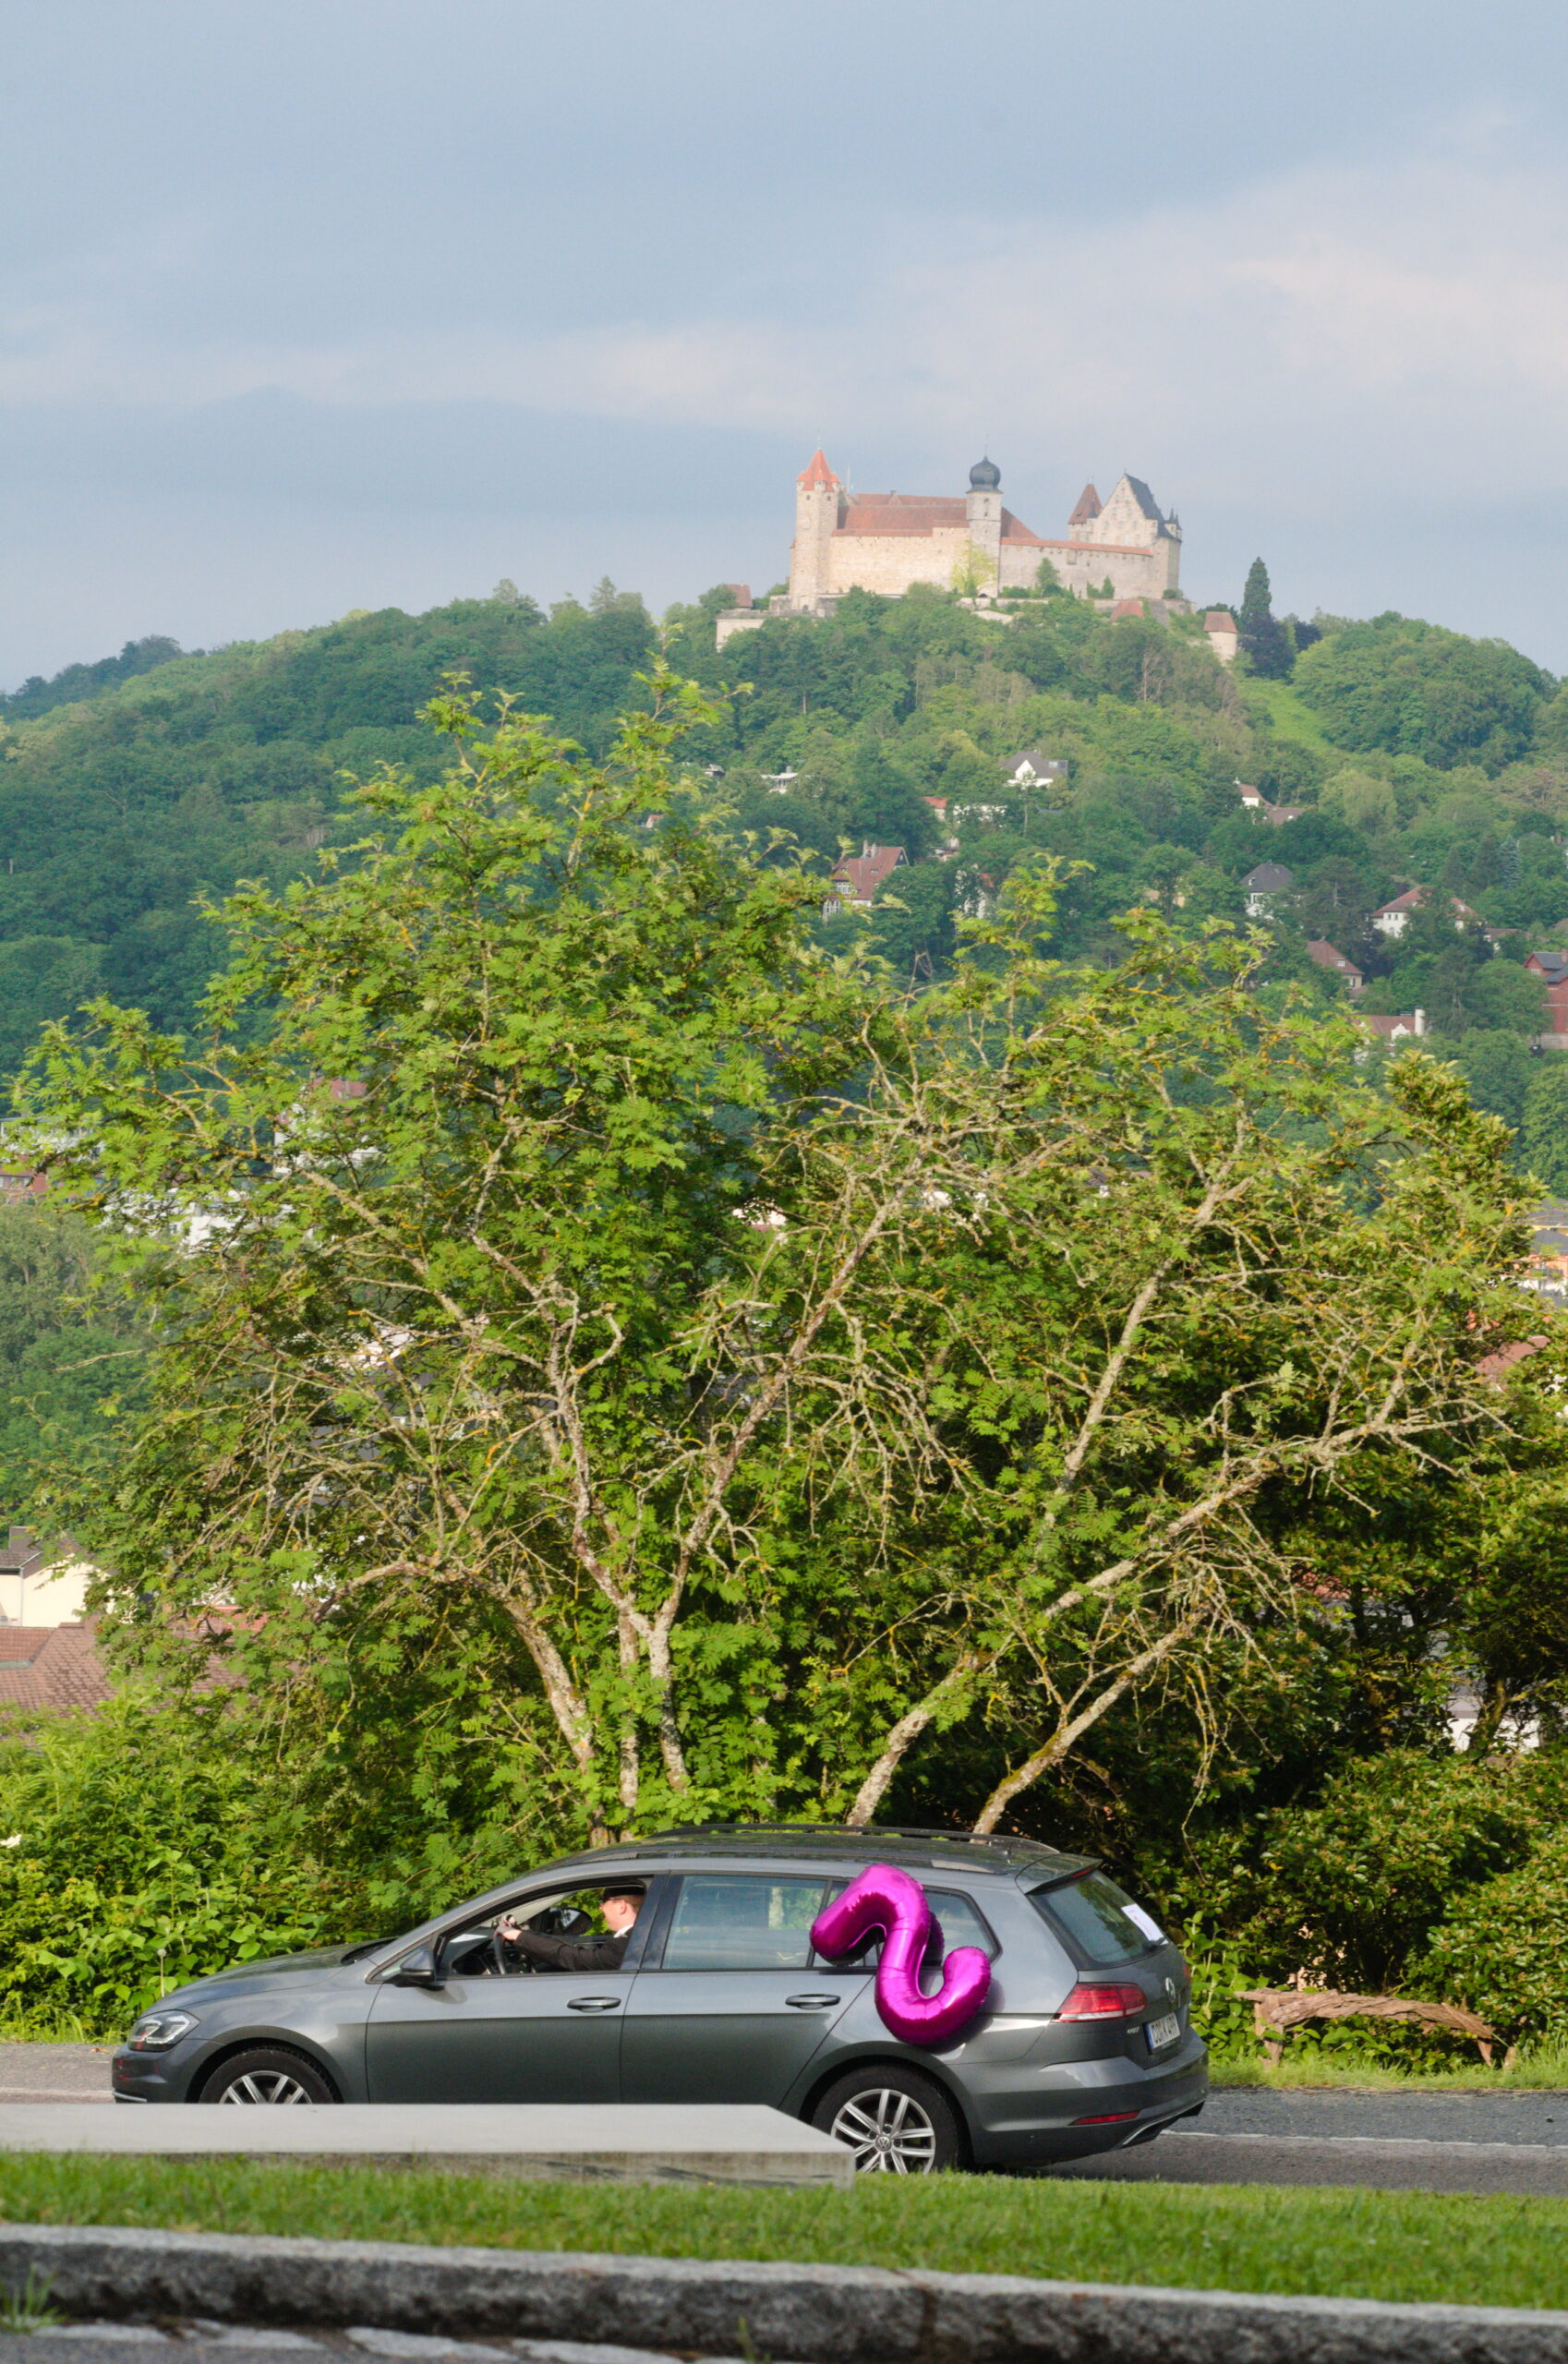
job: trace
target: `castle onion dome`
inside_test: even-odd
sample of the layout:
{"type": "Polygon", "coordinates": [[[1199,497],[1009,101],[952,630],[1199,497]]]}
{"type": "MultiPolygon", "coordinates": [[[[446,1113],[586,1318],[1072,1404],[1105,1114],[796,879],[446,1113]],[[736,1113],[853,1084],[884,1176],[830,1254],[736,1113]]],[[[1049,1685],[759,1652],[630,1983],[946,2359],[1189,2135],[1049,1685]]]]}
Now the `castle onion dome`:
{"type": "Polygon", "coordinates": [[[998,489],[1000,485],[1000,472],[995,464],[987,457],[983,457],[970,470],[970,485],[972,491],[994,491],[998,489]]]}

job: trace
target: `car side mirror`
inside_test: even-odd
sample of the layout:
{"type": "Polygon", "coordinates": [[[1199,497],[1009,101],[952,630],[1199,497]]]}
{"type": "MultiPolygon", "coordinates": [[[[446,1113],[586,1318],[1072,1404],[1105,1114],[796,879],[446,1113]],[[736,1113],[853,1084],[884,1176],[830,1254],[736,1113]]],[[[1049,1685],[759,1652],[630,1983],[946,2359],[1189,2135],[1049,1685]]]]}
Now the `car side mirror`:
{"type": "Polygon", "coordinates": [[[423,1944],[407,1952],[387,1975],[387,1983],[403,1985],[438,1987],[446,1984],[432,1947],[423,1944]]]}

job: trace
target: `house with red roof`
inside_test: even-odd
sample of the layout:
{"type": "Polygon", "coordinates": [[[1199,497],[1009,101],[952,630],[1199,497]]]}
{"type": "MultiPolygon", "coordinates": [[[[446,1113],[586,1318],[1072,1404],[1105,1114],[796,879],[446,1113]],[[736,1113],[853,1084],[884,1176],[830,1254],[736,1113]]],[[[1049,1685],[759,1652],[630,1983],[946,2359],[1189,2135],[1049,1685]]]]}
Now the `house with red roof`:
{"type": "Polygon", "coordinates": [[[49,1627],[31,1627],[0,1624],[0,1708],[62,1711],[93,1709],[109,1697],[113,1684],[96,1644],[96,1620],[49,1627]]]}
{"type": "Polygon", "coordinates": [[[862,855],[841,859],[831,874],[829,893],[823,905],[824,917],[831,918],[848,911],[870,909],[879,888],[897,868],[907,865],[907,855],[902,846],[883,846],[863,840],[862,855]]]}
{"type": "Polygon", "coordinates": [[[1340,976],[1352,995],[1361,993],[1364,983],[1364,971],[1325,939],[1314,939],[1308,942],[1307,952],[1314,963],[1340,976]]]}
{"type": "Polygon", "coordinates": [[[1369,1032],[1393,1044],[1410,1039],[1424,1037],[1427,1031],[1426,1013],[1417,1007],[1415,1011],[1393,1014],[1357,1012],[1355,1022],[1369,1032]]]}
{"type": "MultiPolygon", "coordinates": [[[[1430,890],[1417,885],[1408,889],[1372,913],[1371,925],[1387,937],[1398,938],[1404,934],[1411,914],[1426,903],[1430,890]]],[[[1448,896],[1447,900],[1456,930],[1463,931],[1469,927],[1482,928],[1484,924],[1479,914],[1457,897],[1448,896]]]]}

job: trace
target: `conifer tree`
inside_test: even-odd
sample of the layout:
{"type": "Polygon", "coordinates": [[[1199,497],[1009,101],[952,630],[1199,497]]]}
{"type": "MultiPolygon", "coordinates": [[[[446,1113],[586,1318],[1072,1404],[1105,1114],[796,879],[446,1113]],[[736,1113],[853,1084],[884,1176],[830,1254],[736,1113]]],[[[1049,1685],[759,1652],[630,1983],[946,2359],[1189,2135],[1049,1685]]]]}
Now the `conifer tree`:
{"type": "Polygon", "coordinates": [[[1257,557],[1249,569],[1238,618],[1242,646],[1255,671],[1265,678],[1283,678],[1290,669],[1293,651],[1284,626],[1272,616],[1271,585],[1265,562],[1257,557]]]}

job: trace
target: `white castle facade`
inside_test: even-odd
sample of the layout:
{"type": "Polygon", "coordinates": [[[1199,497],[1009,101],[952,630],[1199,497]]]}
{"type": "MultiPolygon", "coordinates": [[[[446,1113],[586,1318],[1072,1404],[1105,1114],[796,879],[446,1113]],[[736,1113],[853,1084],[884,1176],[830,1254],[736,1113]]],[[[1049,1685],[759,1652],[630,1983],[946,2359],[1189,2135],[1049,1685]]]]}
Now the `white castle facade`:
{"type": "MultiPolygon", "coordinates": [[[[1092,484],[1086,486],[1060,538],[1041,537],[1002,503],[999,469],[987,457],[971,468],[968,495],[855,494],[847,490],[819,448],[797,481],[795,526],[787,594],[770,601],[769,612],[819,617],[832,612],[832,603],[853,587],[897,597],[921,584],[985,595],[1036,587],[1043,561],[1049,561],[1058,584],[1080,597],[1178,598],[1181,528],[1174,513],[1163,515],[1144,482],[1125,473],[1104,504],[1092,484]]],[[[738,606],[720,620],[719,636],[760,624],[765,611],[738,606]]]]}

